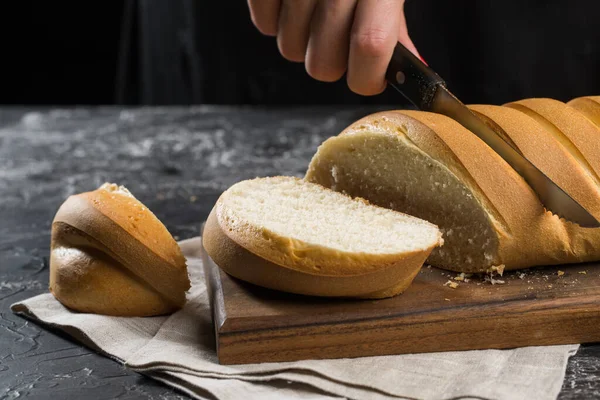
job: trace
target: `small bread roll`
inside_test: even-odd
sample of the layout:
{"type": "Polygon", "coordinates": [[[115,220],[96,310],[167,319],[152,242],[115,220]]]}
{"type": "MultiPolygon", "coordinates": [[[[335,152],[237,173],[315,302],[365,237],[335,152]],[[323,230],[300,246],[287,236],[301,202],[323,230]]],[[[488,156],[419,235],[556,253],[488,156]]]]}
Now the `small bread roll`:
{"type": "Polygon", "coordinates": [[[59,208],[52,225],[50,268],[50,292],[65,306],[75,311],[118,316],[150,316],[167,314],[183,307],[186,300],[186,292],[190,287],[185,258],[176,242],[159,219],[125,188],[114,184],[106,183],[96,190],[71,196],[59,208]]]}

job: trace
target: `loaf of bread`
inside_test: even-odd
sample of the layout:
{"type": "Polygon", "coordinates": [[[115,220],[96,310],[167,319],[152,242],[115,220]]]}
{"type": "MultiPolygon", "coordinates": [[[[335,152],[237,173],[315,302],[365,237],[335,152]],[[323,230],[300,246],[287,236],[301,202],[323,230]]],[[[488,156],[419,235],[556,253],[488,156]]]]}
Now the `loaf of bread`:
{"type": "MultiPolygon", "coordinates": [[[[351,125],[339,135],[324,141],[310,163],[305,179],[351,196],[363,197],[374,204],[419,217],[439,226],[443,234],[445,245],[434,250],[427,261],[433,265],[458,272],[484,272],[497,265],[509,270],[541,265],[584,262],[600,259],[600,229],[581,228],[546,211],[530,187],[509,165],[480,139],[453,120],[442,115],[417,111],[387,111],[368,116],[351,125]]],[[[500,106],[480,105],[469,106],[472,110],[596,217],[600,219],[600,97],[577,98],[567,104],[551,99],[528,99],[500,106]]]]}
{"type": "Polygon", "coordinates": [[[75,311],[118,316],[150,316],[170,313],[182,307],[186,300],[186,292],[190,287],[185,260],[178,245],[158,218],[125,188],[114,184],[104,184],[97,190],[70,196],[59,209],[52,224],[50,267],[50,291],[63,305],[75,311]]]}
{"type": "Polygon", "coordinates": [[[400,293],[409,286],[433,248],[442,244],[441,234],[437,227],[425,221],[387,209],[378,207],[297,178],[285,177],[251,179],[237,183],[222,194],[207,220],[203,233],[203,244],[207,253],[219,267],[234,277],[268,288],[306,295],[375,298],[388,297],[400,293]]]}

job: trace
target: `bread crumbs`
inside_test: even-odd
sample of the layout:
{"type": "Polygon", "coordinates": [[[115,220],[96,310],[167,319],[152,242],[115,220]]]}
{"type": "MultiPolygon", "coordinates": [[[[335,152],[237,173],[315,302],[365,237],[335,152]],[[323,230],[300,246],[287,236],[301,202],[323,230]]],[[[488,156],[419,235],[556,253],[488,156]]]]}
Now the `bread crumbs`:
{"type": "Polygon", "coordinates": [[[456,289],[459,285],[458,283],[448,280],[444,285],[444,286],[448,286],[453,289],[456,289]]]}
{"type": "Polygon", "coordinates": [[[456,281],[463,281],[467,284],[470,280],[470,276],[471,278],[472,274],[467,274],[463,272],[453,278],[456,281]]]}
{"type": "Polygon", "coordinates": [[[492,266],[486,271],[491,275],[493,275],[495,273],[501,276],[503,276],[504,268],[505,270],[505,265],[503,264],[496,266],[492,266]]]}
{"type": "Polygon", "coordinates": [[[489,282],[493,285],[500,284],[505,284],[505,281],[503,280],[495,279],[491,276],[487,275],[485,277],[485,281],[488,282],[489,282]]]}
{"type": "Polygon", "coordinates": [[[566,273],[563,271],[559,270],[557,273],[558,276],[562,276],[566,273]]]}
{"type": "Polygon", "coordinates": [[[587,271],[580,271],[577,273],[582,274],[587,274],[587,271]]]}
{"type": "Polygon", "coordinates": [[[503,280],[495,279],[494,276],[495,275],[503,276],[505,266],[506,265],[503,264],[496,266],[491,266],[491,267],[487,269],[486,273],[483,278],[484,278],[484,282],[488,282],[492,284],[492,285],[499,284],[503,284],[506,282],[503,280]]]}

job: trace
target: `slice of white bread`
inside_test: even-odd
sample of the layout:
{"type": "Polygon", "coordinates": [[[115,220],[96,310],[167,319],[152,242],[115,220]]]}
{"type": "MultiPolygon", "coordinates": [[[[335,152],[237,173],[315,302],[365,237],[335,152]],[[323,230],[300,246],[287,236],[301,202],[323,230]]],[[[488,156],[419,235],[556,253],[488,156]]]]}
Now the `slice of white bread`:
{"type": "Polygon", "coordinates": [[[170,313],[182,307],[186,300],[186,292],[190,287],[185,260],[178,245],[158,218],[126,189],[113,184],[104,184],[97,190],[70,196],[59,209],[52,224],[50,267],[50,292],[65,306],[76,311],[118,316],[150,316],[170,313]]]}
{"type": "MultiPolygon", "coordinates": [[[[600,229],[586,229],[565,221],[546,211],[535,194],[522,178],[499,156],[481,140],[456,122],[442,115],[417,111],[389,111],[368,116],[351,125],[338,136],[329,139],[322,144],[310,163],[305,179],[347,194],[368,199],[371,203],[410,214],[438,225],[444,234],[445,246],[433,250],[428,262],[436,266],[460,272],[483,272],[494,266],[504,265],[507,270],[541,265],[600,260],[600,229]]],[[[530,99],[508,107],[486,106],[471,106],[486,122],[600,219],[600,193],[596,168],[600,161],[600,129],[575,108],[551,99],[530,99]],[[574,130],[575,126],[584,130],[589,143],[574,130]]]]}
{"type": "Polygon", "coordinates": [[[237,183],[222,194],[208,218],[203,234],[203,244],[208,254],[217,265],[232,276],[264,287],[307,295],[380,298],[395,295],[406,289],[433,248],[443,243],[440,232],[437,227],[425,221],[390,210],[374,206],[361,199],[354,199],[323,187],[300,179],[288,177],[274,177],[249,180],[237,183]]]}

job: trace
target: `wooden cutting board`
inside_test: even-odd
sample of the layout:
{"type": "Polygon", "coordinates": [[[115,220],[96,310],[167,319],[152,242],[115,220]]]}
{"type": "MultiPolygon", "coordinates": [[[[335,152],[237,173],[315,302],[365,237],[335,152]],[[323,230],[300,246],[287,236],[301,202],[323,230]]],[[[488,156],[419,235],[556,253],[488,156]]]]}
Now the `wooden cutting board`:
{"type": "Polygon", "coordinates": [[[587,343],[600,341],[600,263],[540,268],[506,273],[494,285],[475,276],[468,282],[453,280],[458,274],[429,267],[424,267],[407,291],[396,297],[380,300],[351,300],[312,297],[285,293],[258,287],[231,277],[218,268],[203,250],[204,265],[215,327],[218,357],[221,364],[233,364],[382,355],[480,349],[498,349],[537,345],[587,343]],[[455,289],[446,284],[449,280],[458,284],[455,289]]]}

